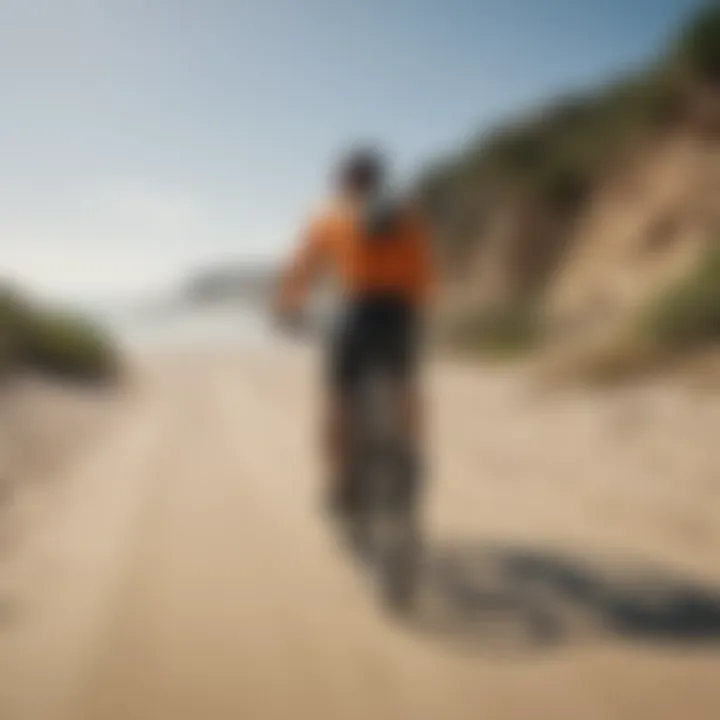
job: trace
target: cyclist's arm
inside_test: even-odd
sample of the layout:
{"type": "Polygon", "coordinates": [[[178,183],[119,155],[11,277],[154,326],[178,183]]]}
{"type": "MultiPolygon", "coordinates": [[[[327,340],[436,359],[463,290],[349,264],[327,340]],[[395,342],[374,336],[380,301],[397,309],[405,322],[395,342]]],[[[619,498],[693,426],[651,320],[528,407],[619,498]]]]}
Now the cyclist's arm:
{"type": "Polygon", "coordinates": [[[325,233],[320,222],[316,221],[308,226],[280,279],[276,301],[276,309],[283,313],[294,313],[300,310],[316,276],[326,261],[325,233]]]}

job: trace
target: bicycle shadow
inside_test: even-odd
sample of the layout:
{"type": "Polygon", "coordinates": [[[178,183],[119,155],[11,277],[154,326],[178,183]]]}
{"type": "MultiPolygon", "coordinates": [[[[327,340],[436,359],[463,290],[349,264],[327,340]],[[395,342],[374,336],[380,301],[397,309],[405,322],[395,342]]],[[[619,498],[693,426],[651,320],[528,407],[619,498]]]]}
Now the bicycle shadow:
{"type": "Polygon", "coordinates": [[[426,557],[421,578],[416,611],[410,621],[416,630],[441,640],[454,642],[468,651],[512,652],[536,650],[575,643],[615,640],[672,645],[720,645],[720,588],[696,583],[657,566],[621,555],[600,557],[571,555],[548,550],[492,544],[461,543],[433,549],[426,557]]]}

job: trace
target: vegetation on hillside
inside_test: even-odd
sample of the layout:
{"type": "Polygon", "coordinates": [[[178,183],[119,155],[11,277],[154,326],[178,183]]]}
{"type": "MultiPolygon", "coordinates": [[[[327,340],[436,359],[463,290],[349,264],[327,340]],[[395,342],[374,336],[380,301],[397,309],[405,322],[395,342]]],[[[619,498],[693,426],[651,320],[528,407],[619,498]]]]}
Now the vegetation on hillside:
{"type": "Polygon", "coordinates": [[[106,334],[83,318],[64,312],[37,307],[14,292],[7,290],[0,292],[0,375],[19,369],[31,369],[47,374],[80,381],[104,382],[115,379],[119,371],[119,358],[117,349],[106,334]]]}
{"type": "Polygon", "coordinates": [[[507,359],[523,354],[534,347],[540,341],[540,319],[530,303],[518,303],[513,305],[501,305],[491,308],[477,310],[459,318],[450,331],[450,342],[461,350],[478,351],[490,356],[507,359]]]}
{"type": "Polygon", "coordinates": [[[715,0],[709,0],[705,8],[686,26],[681,34],[675,52],[671,57],[671,62],[692,78],[697,78],[702,81],[714,84],[720,83],[720,4],[715,0]]]}
{"type": "MultiPolygon", "coordinates": [[[[512,230],[504,236],[509,286],[502,300],[508,309],[497,311],[497,299],[489,298],[490,307],[477,309],[468,325],[470,336],[493,334],[497,324],[487,318],[517,318],[518,310],[542,295],[567,250],[572,246],[576,221],[598,184],[625,166],[631,154],[649,147],[660,135],[696,122],[696,106],[709,98],[717,105],[720,101],[720,3],[708,3],[683,27],[664,54],[648,67],[597,91],[562,98],[536,112],[481,136],[458,154],[429,169],[420,182],[417,191],[436,230],[438,256],[451,274],[478,265],[473,261],[486,245],[494,241],[499,217],[511,218],[512,230]]],[[[690,320],[677,312],[666,320],[675,325],[690,320]]],[[[514,326],[514,321],[499,324],[514,326]]]]}
{"type": "Polygon", "coordinates": [[[716,86],[720,81],[720,5],[713,4],[698,14],[684,29],[668,54],[652,67],[598,91],[563,98],[538,112],[480,137],[456,157],[430,170],[421,181],[419,190],[427,208],[440,226],[440,245],[463,244],[463,233],[482,236],[482,220],[496,205],[498,197],[511,195],[539,205],[558,215],[571,218],[580,207],[600,175],[611,168],[638,139],[682,119],[688,92],[698,84],[716,86]]]}
{"type": "Polygon", "coordinates": [[[720,342],[720,246],[716,244],[689,275],[660,293],[643,316],[643,328],[645,333],[656,347],[667,352],[674,352],[696,348],[712,342],[720,342]]]}
{"type": "Polygon", "coordinates": [[[630,379],[640,374],[674,365],[684,358],[698,355],[720,343],[720,246],[715,245],[687,275],[657,292],[639,314],[598,346],[583,349],[560,365],[564,377],[579,376],[599,382],[611,382],[630,379]]]}

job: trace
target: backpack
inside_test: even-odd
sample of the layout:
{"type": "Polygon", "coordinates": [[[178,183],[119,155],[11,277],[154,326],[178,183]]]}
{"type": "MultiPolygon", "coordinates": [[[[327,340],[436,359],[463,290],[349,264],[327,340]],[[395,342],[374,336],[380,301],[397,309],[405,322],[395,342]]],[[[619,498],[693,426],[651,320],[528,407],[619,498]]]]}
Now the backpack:
{"type": "Polygon", "coordinates": [[[367,201],[361,211],[361,219],[363,234],[367,241],[373,243],[380,242],[385,243],[392,239],[395,231],[403,217],[403,208],[398,199],[388,194],[380,194],[367,201]]]}

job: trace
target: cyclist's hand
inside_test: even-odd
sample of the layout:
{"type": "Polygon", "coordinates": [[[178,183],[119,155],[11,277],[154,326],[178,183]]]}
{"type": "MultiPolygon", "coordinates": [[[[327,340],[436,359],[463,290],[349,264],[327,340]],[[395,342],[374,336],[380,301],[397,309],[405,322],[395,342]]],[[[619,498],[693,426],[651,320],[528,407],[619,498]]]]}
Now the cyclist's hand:
{"type": "Polygon", "coordinates": [[[300,331],[302,324],[301,312],[294,308],[284,307],[276,307],[273,314],[275,325],[283,332],[291,334],[296,334],[300,331]]]}

